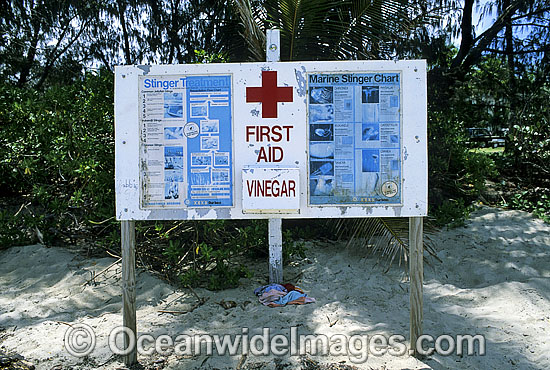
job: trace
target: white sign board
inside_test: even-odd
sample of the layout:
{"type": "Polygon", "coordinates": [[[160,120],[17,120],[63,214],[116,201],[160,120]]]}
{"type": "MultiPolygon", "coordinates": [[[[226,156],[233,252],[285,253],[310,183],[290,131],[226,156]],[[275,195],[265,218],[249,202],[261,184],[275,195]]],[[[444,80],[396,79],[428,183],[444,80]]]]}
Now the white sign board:
{"type": "Polygon", "coordinates": [[[261,218],[278,217],[290,218],[425,216],[427,211],[426,63],[422,61],[343,61],[339,62],[308,62],[135,66],[117,67],[115,83],[116,179],[116,215],[119,220],[171,219],[261,218]]]}
{"type": "Polygon", "coordinates": [[[250,167],[242,170],[242,208],[244,213],[265,213],[276,214],[299,213],[300,207],[300,194],[299,190],[300,174],[298,168],[282,168],[250,167]]]}

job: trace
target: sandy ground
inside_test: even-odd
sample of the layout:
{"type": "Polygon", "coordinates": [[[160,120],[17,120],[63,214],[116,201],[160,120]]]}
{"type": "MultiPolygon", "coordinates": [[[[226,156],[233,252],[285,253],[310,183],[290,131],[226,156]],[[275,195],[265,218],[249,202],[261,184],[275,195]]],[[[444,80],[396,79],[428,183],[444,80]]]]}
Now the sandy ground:
{"type": "MultiPolygon", "coordinates": [[[[388,353],[378,357],[369,352],[366,362],[357,364],[357,356],[338,354],[339,347],[333,347],[328,355],[288,355],[279,357],[258,355],[212,356],[203,353],[138,356],[140,363],[147,368],[183,369],[202,368],[280,369],[307,368],[308,363],[333,364],[332,368],[349,366],[364,369],[550,369],[550,226],[524,212],[483,208],[473,213],[465,228],[441,231],[432,237],[442,263],[433,261],[425,267],[424,304],[424,333],[434,336],[466,334],[486,336],[486,354],[481,356],[477,347],[474,355],[432,355],[419,360],[407,355],[395,356],[388,353]]],[[[208,301],[196,308],[197,298],[190,290],[179,290],[140,270],[137,277],[138,332],[154,335],[244,334],[247,327],[249,337],[262,333],[262,328],[270,328],[270,335],[283,334],[290,338],[291,327],[296,327],[299,334],[325,334],[332,341],[338,333],[346,336],[401,335],[408,338],[409,306],[408,282],[401,268],[395,268],[387,273],[365,251],[345,249],[343,244],[309,243],[307,260],[285,268],[285,280],[296,283],[318,300],[313,304],[272,308],[261,306],[252,292],[255,287],[263,284],[267,269],[265,265],[252,266],[256,277],[244,280],[240,288],[218,292],[196,289],[197,295],[208,301]],[[225,309],[219,302],[235,301],[236,307],[225,309]],[[185,314],[167,314],[158,310],[193,311],[185,314]]],[[[120,357],[112,354],[107,344],[110,331],[122,323],[121,310],[120,266],[116,265],[87,284],[90,279],[115,261],[111,258],[88,259],[64,249],[36,245],[11,248],[0,253],[0,350],[19,353],[39,369],[99,368],[114,369],[123,367],[120,357]],[[66,330],[80,323],[88,324],[97,334],[95,350],[83,358],[73,357],[63,348],[66,330]]]]}

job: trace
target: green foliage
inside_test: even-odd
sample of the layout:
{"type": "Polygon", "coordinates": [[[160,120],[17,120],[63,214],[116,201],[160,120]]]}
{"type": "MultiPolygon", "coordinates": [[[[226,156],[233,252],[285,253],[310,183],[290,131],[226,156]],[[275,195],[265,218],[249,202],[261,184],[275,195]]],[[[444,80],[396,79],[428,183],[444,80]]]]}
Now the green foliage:
{"type": "Polygon", "coordinates": [[[477,196],[485,187],[485,180],[488,178],[495,177],[499,174],[494,161],[490,156],[480,152],[468,151],[464,156],[464,175],[462,179],[464,181],[465,185],[472,194],[477,196]]]}
{"type": "MultiPolygon", "coordinates": [[[[163,268],[168,275],[177,279],[181,284],[192,287],[201,285],[213,290],[217,290],[235,287],[239,284],[239,279],[252,276],[250,272],[239,260],[243,257],[254,258],[259,257],[265,264],[265,258],[268,254],[268,235],[267,220],[212,220],[210,221],[183,221],[171,226],[168,222],[145,226],[140,232],[145,236],[154,228],[153,236],[149,241],[151,245],[157,244],[157,240],[164,239],[165,246],[161,254],[166,258],[163,268]]],[[[295,229],[286,229],[283,234],[283,262],[287,263],[294,258],[304,258],[306,249],[304,241],[296,241],[295,229]]],[[[145,249],[149,243],[145,241],[145,249]]]]}
{"type": "MultiPolygon", "coordinates": [[[[501,102],[503,90],[502,80],[506,75],[502,75],[500,61],[487,57],[479,68],[474,68],[464,81],[457,81],[446,100],[441,101],[433,95],[440,93],[441,87],[436,85],[440,80],[432,80],[429,88],[433,97],[429,103],[428,137],[429,175],[430,190],[429,194],[430,210],[440,224],[445,220],[455,226],[461,223],[458,219],[467,217],[469,213],[462,211],[471,201],[475,200],[484,189],[486,179],[498,176],[498,170],[493,159],[485,153],[470,150],[466,138],[467,128],[478,127],[500,129],[506,112],[494,109],[495,102],[501,102]]],[[[448,52],[446,56],[451,59],[455,53],[448,52]]]]}
{"type": "Polygon", "coordinates": [[[530,190],[522,190],[512,195],[509,200],[501,203],[501,206],[516,209],[532,212],[534,216],[543,220],[547,223],[550,223],[550,190],[548,189],[537,188],[530,190]]]}
{"type": "Polygon", "coordinates": [[[429,140],[428,145],[429,178],[430,190],[430,204],[433,209],[439,208],[445,200],[458,196],[470,199],[474,199],[484,187],[485,179],[491,175],[495,175],[496,168],[492,159],[483,153],[469,151],[464,134],[464,123],[453,108],[440,111],[434,109],[429,112],[428,131],[429,140]]]}
{"type": "Polygon", "coordinates": [[[514,119],[511,125],[506,149],[507,155],[511,156],[510,164],[518,170],[516,174],[529,183],[530,187],[550,187],[550,172],[548,164],[550,160],[550,108],[548,104],[550,97],[550,83],[545,75],[545,71],[541,69],[534,72],[525,73],[524,78],[516,83],[521,86],[521,94],[514,94],[514,105],[518,111],[513,115],[514,119]]]}
{"type": "Polygon", "coordinates": [[[515,73],[511,74],[504,61],[496,58],[486,58],[468,83],[470,100],[477,100],[477,116],[475,108],[471,110],[470,116],[475,117],[484,118],[484,124],[495,131],[501,129],[508,130],[505,152],[500,156],[493,156],[500,176],[516,184],[516,193],[508,194],[509,189],[505,189],[503,206],[532,212],[537,217],[548,220],[548,188],[550,188],[550,171],[548,165],[550,158],[550,110],[547,103],[550,98],[550,84],[547,78],[549,68],[547,64],[531,66],[517,65],[515,73]]]}
{"type": "Polygon", "coordinates": [[[202,49],[203,50],[194,50],[195,58],[195,63],[200,63],[204,64],[208,63],[226,63],[227,61],[227,56],[225,53],[221,52],[208,53],[206,50],[202,49]]]}
{"type": "Polygon", "coordinates": [[[200,280],[200,275],[198,271],[193,269],[184,272],[178,277],[180,277],[180,281],[183,286],[193,287],[197,286],[200,280]]]}
{"type": "Polygon", "coordinates": [[[37,1],[20,0],[3,2],[0,14],[0,30],[2,37],[0,44],[0,75],[5,80],[10,80],[22,88],[32,81],[35,86],[41,87],[47,81],[72,81],[80,76],[82,69],[81,61],[86,58],[88,49],[80,43],[81,35],[93,27],[92,17],[98,10],[99,2],[90,1],[80,2],[59,0],[37,1]]]}
{"type": "Polygon", "coordinates": [[[213,273],[210,277],[208,283],[208,289],[213,290],[221,290],[229,288],[233,288],[239,285],[239,279],[242,277],[251,277],[251,274],[245,266],[240,265],[236,268],[231,268],[228,264],[224,263],[217,263],[213,273]]]}
{"type": "Polygon", "coordinates": [[[33,237],[29,235],[28,226],[32,224],[33,222],[32,216],[27,215],[17,216],[12,215],[8,210],[0,210],[0,249],[2,249],[14,245],[22,245],[30,243],[33,241],[33,237]]]}
{"type": "Polygon", "coordinates": [[[458,81],[454,87],[452,101],[454,109],[464,123],[464,127],[469,128],[486,128],[491,132],[495,134],[507,126],[510,116],[510,108],[507,102],[510,88],[508,84],[509,74],[503,60],[493,57],[485,57],[480,61],[479,65],[471,70],[464,81],[458,81]]]}
{"type": "Polygon", "coordinates": [[[168,245],[162,253],[167,259],[165,268],[171,271],[172,276],[177,276],[182,284],[188,286],[196,286],[204,283],[209,289],[218,290],[237,286],[240,278],[250,276],[244,265],[234,262],[237,257],[252,247],[261,238],[254,233],[259,229],[252,225],[237,225],[236,223],[224,220],[211,220],[202,222],[188,221],[181,222],[165,231],[166,223],[157,223],[153,225],[156,238],[168,240],[168,245]]]}
{"type": "Polygon", "coordinates": [[[104,71],[97,73],[88,73],[77,83],[67,86],[53,86],[41,93],[27,88],[18,88],[5,84],[0,85],[0,123],[2,128],[0,135],[0,193],[15,196],[27,196],[30,201],[27,211],[20,212],[16,217],[27,228],[37,228],[43,233],[45,242],[68,236],[68,230],[79,228],[77,219],[88,220],[111,218],[114,212],[114,198],[113,81],[112,74],[104,71]],[[22,216],[34,213],[43,215],[34,217],[31,225],[30,219],[23,220],[22,216]]]}
{"type": "Polygon", "coordinates": [[[292,231],[287,229],[283,231],[283,246],[282,250],[283,254],[283,263],[287,263],[294,257],[305,258],[307,249],[304,241],[300,240],[295,240],[295,238],[292,231]]]}
{"type": "Polygon", "coordinates": [[[433,215],[435,219],[435,224],[438,226],[445,226],[452,228],[460,227],[465,225],[465,220],[469,218],[470,213],[473,209],[473,205],[467,205],[463,199],[451,200],[445,200],[435,211],[433,215]]]}

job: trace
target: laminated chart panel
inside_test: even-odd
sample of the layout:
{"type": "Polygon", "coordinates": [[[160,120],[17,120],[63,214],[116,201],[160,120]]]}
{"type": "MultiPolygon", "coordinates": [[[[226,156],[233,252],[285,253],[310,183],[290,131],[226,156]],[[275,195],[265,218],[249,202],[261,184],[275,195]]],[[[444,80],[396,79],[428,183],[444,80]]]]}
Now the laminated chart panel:
{"type": "Polygon", "coordinates": [[[140,112],[140,173],[141,205],[143,209],[156,208],[206,207],[233,206],[232,175],[232,123],[231,100],[231,75],[212,75],[208,76],[186,75],[169,75],[167,76],[141,76],[139,79],[141,107],[140,112]]]}
{"type": "Polygon", "coordinates": [[[378,73],[353,73],[312,73],[308,75],[308,110],[309,164],[308,168],[309,184],[309,204],[316,205],[359,204],[380,204],[397,205],[401,204],[402,179],[401,172],[402,134],[401,103],[401,76],[400,72],[378,73]]]}

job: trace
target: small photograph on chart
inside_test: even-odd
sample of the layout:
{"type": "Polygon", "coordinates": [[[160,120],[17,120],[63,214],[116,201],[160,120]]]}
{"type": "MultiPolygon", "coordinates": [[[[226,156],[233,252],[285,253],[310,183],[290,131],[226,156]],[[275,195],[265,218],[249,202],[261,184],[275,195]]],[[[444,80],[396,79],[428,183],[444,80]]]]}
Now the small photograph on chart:
{"type": "Polygon", "coordinates": [[[379,103],[379,86],[363,86],[362,89],[362,103],[379,103]]]}
{"type": "Polygon", "coordinates": [[[362,149],[362,172],[380,172],[380,149],[362,149]]]}
{"type": "Polygon", "coordinates": [[[217,136],[202,136],[201,139],[201,150],[218,150],[219,148],[219,137],[217,136]]]}
{"type": "Polygon", "coordinates": [[[167,140],[179,140],[183,139],[183,127],[165,127],[164,130],[164,139],[167,140]]]}
{"type": "Polygon", "coordinates": [[[191,106],[191,117],[207,117],[208,115],[208,108],[207,103],[193,103],[189,106],[191,106]]]}
{"type": "Polygon", "coordinates": [[[168,147],[164,147],[164,170],[183,170],[183,147],[170,147],[166,146],[168,147]]]}
{"type": "Polygon", "coordinates": [[[191,170],[189,181],[191,185],[210,185],[211,181],[210,176],[210,172],[207,170],[191,170]]]}
{"type": "Polygon", "coordinates": [[[228,166],[229,164],[229,152],[220,152],[218,153],[214,153],[214,165],[217,166],[228,166]]]}
{"type": "Polygon", "coordinates": [[[165,164],[164,168],[167,170],[174,169],[183,169],[183,157],[170,156],[166,156],[165,159],[165,164]]]}
{"type": "Polygon", "coordinates": [[[379,131],[379,124],[377,123],[363,123],[362,126],[362,141],[378,141],[380,138],[379,131]]]}
{"type": "Polygon", "coordinates": [[[310,161],[310,176],[312,177],[327,176],[333,176],[334,174],[334,166],[333,161],[310,161]]]}
{"type": "Polygon", "coordinates": [[[200,131],[202,134],[211,133],[219,133],[219,120],[201,120],[200,123],[200,131]]]}
{"type": "Polygon", "coordinates": [[[310,179],[310,194],[314,196],[329,196],[333,194],[333,189],[334,179],[331,177],[323,177],[325,176],[313,179],[310,179]]]}
{"type": "Polygon", "coordinates": [[[173,169],[183,169],[183,157],[176,157],[168,156],[170,157],[165,157],[165,168],[166,170],[173,169]]]}
{"type": "Polygon", "coordinates": [[[379,106],[376,104],[363,104],[362,107],[362,122],[379,122],[379,106]]]}
{"type": "Polygon", "coordinates": [[[183,157],[183,146],[168,146],[164,147],[164,153],[165,157],[183,157]]]}
{"type": "Polygon", "coordinates": [[[332,122],[334,119],[334,105],[330,104],[321,104],[319,105],[311,105],[309,108],[309,112],[310,122],[332,122]]]}
{"type": "Polygon", "coordinates": [[[398,108],[399,106],[399,97],[395,95],[391,95],[393,96],[390,96],[390,105],[389,103],[390,108],[398,108]]]}
{"type": "Polygon", "coordinates": [[[333,135],[334,129],[333,124],[310,124],[310,141],[333,141],[334,137],[333,135]]]}
{"type": "Polygon", "coordinates": [[[178,199],[179,197],[179,187],[178,183],[175,183],[171,182],[165,184],[164,198],[167,200],[170,199],[178,199]]]}
{"type": "Polygon", "coordinates": [[[379,182],[380,176],[378,172],[362,172],[359,178],[359,183],[356,188],[361,194],[369,196],[374,196],[378,195],[379,191],[379,182]]]}
{"type": "Polygon", "coordinates": [[[164,95],[164,118],[183,118],[183,93],[171,93],[166,92],[164,95]]]}
{"type": "Polygon", "coordinates": [[[165,170],[165,182],[183,182],[183,171],[179,170],[165,170]]]}
{"type": "Polygon", "coordinates": [[[326,86],[324,87],[310,87],[309,96],[309,104],[333,104],[333,86],[326,86]]]}
{"type": "Polygon", "coordinates": [[[229,182],[229,169],[214,169],[212,172],[212,181],[215,182],[229,182]]]}
{"type": "Polygon", "coordinates": [[[210,166],[212,163],[212,158],[211,153],[191,153],[191,165],[194,166],[210,166]]]}
{"type": "Polygon", "coordinates": [[[323,159],[334,158],[335,147],[333,142],[315,142],[310,144],[310,152],[309,150],[310,157],[318,159],[323,159]]]}
{"type": "Polygon", "coordinates": [[[351,99],[345,99],[343,105],[343,110],[347,111],[351,111],[352,109],[352,104],[353,104],[351,99]]]}
{"type": "Polygon", "coordinates": [[[392,171],[397,171],[399,170],[399,166],[400,162],[399,160],[391,160],[390,164],[392,165],[390,167],[392,171]]]}

